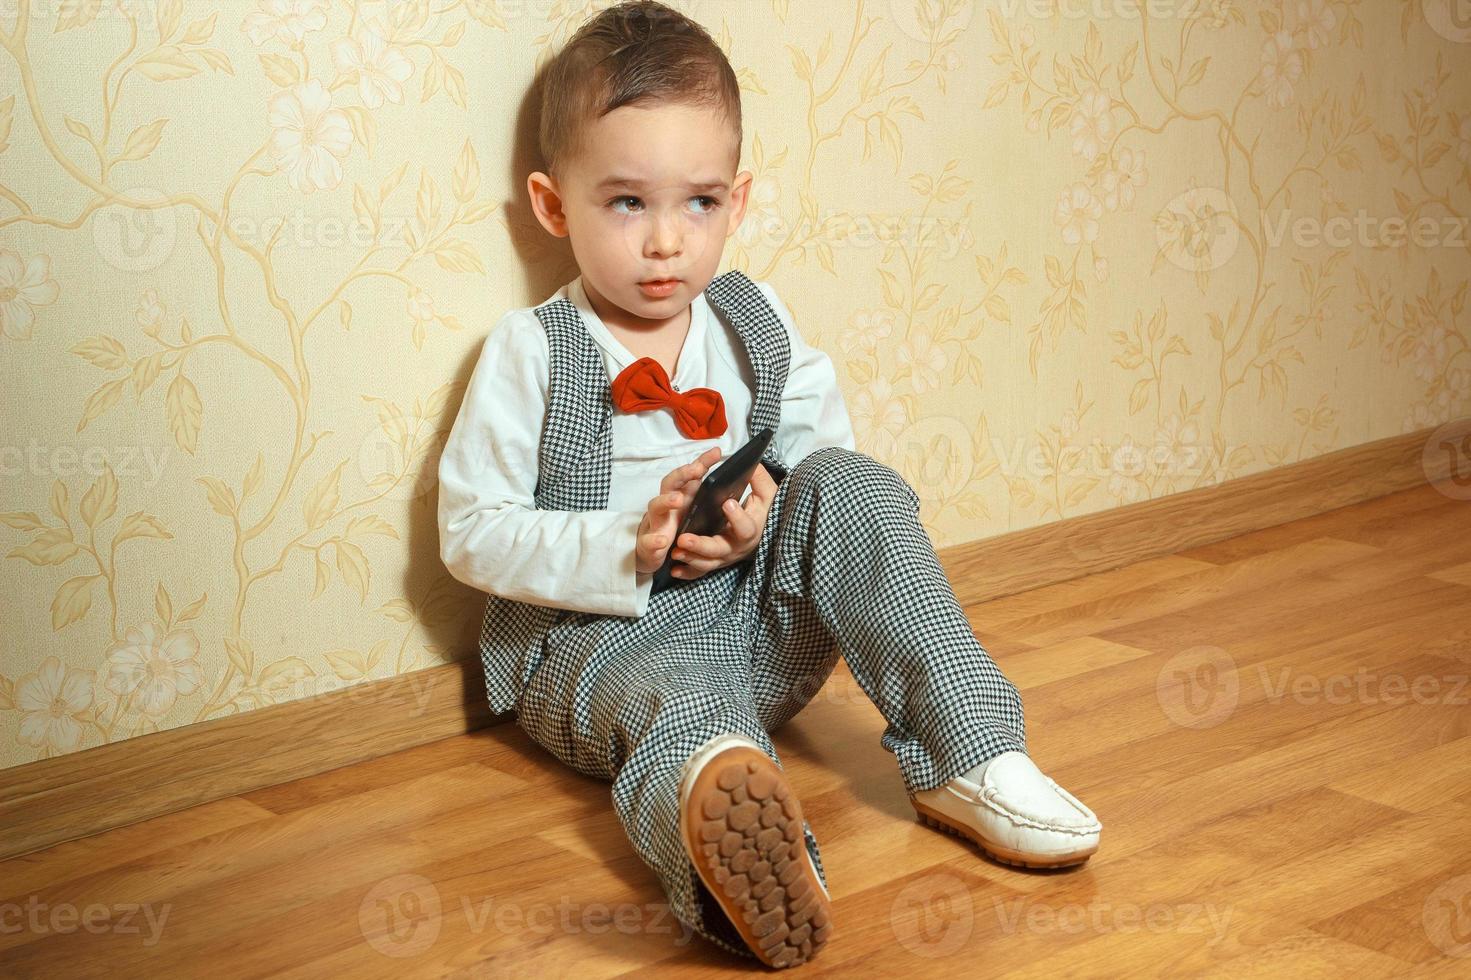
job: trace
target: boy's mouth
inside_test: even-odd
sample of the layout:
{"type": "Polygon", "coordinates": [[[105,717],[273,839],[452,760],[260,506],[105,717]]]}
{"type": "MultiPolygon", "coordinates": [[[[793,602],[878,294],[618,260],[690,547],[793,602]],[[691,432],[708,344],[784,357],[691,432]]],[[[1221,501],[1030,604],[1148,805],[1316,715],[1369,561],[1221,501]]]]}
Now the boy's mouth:
{"type": "Polygon", "coordinates": [[[638,283],[640,290],[647,296],[654,298],[660,298],[670,296],[681,282],[677,279],[656,279],[642,281],[638,283]]]}

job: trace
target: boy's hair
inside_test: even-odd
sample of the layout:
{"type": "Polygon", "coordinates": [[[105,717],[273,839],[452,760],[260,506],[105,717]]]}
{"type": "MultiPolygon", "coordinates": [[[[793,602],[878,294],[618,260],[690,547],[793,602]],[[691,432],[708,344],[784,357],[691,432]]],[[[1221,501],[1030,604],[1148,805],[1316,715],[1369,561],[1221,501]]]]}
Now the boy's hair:
{"type": "Polygon", "coordinates": [[[586,125],[622,105],[667,101],[713,108],[732,126],[737,157],[742,139],[739,84],[726,56],[704,28],[679,12],[654,0],[631,0],[603,10],[580,27],[548,65],[544,73],[539,132],[540,151],[549,173],[556,175],[581,148],[586,125]]]}

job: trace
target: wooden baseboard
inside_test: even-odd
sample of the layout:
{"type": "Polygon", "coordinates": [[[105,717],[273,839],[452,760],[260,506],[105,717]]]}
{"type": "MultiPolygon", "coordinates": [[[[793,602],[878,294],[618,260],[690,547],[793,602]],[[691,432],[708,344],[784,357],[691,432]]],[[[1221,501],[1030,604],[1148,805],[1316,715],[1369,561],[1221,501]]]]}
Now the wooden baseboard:
{"type": "Polygon", "coordinates": [[[480,660],[471,659],[364,683],[325,694],[150,734],[0,770],[0,858],[6,858],[200,804],[326,771],[479,728],[491,723],[480,660]]]}
{"type": "Polygon", "coordinates": [[[1202,545],[1263,528],[1275,526],[1431,482],[1438,483],[1450,476],[1450,453],[1424,451],[1433,433],[1443,442],[1471,439],[1470,415],[1437,429],[1427,429],[1379,440],[1205,487],[1080,516],[943,549],[939,557],[962,605],[970,605],[1202,545]]]}
{"type": "MultiPolygon", "coordinates": [[[[510,719],[489,714],[479,660],[471,659],[359,685],[328,694],[178,728],[0,771],[0,858],[14,856],[209,801],[308,776],[510,719]]],[[[963,605],[970,605],[1302,518],[1448,477],[1449,454],[1422,459],[1431,431],[1456,439],[1471,439],[1470,416],[1443,430],[1426,430],[1388,438],[1222,483],[944,549],[939,555],[963,605]]]]}

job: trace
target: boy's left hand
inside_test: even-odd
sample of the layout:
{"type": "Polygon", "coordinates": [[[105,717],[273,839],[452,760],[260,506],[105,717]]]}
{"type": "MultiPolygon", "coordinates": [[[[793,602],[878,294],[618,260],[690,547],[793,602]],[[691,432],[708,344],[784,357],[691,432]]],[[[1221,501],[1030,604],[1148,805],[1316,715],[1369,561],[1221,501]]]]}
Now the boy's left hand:
{"type": "Polygon", "coordinates": [[[680,535],[673,545],[672,556],[676,563],[671,570],[675,579],[688,580],[696,579],[711,571],[743,561],[754,552],[761,538],[769,509],[778,485],[759,462],[752,474],[749,491],[743,505],[733,499],[726,502],[724,509],[729,524],[718,534],[711,536],[698,535],[687,532],[680,535]]]}

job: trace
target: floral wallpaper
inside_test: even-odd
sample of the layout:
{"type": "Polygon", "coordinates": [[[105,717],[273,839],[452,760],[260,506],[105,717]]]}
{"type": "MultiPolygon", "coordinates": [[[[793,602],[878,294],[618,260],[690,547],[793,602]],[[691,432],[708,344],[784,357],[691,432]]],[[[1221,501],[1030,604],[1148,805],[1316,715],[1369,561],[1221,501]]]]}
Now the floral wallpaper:
{"type": "MultiPolygon", "coordinates": [[[[535,127],[526,92],[535,70],[603,0],[0,0],[0,466],[0,766],[11,766],[471,656],[483,598],[450,579],[437,559],[436,457],[485,333],[507,308],[536,304],[576,273],[568,253],[533,222],[522,189],[535,127]]],[[[862,450],[900,469],[923,496],[925,524],[940,547],[1190,489],[1471,414],[1471,343],[1464,306],[1471,273],[1471,20],[1456,0],[674,0],[718,37],[742,80],[753,202],[725,262],[778,288],[808,339],[834,357],[862,450]]]]}

